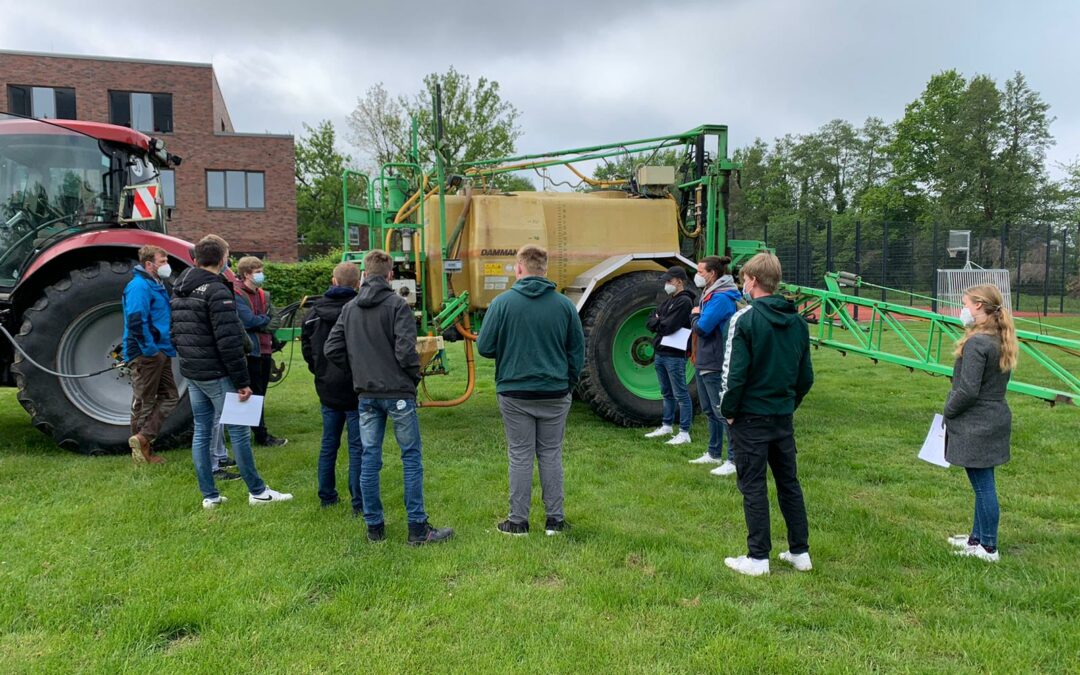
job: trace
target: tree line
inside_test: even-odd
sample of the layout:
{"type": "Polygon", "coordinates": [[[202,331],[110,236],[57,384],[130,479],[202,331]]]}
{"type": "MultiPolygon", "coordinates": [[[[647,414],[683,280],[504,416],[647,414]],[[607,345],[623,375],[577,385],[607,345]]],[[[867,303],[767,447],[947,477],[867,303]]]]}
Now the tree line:
{"type": "MultiPolygon", "coordinates": [[[[946,229],[970,229],[974,236],[995,237],[1004,223],[1075,223],[1080,212],[1080,161],[1060,168],[1061,178],[1051,178],[1045,153],[1054,142],[1050,106],[1019,71],[1001,85],[986,74],[968,77],[953,69],[932,75],[921,95],[906,106],[901,117],[892,123],[873,116],[857,124],[837,118],[808,134],[786,134],[768,142],[760,138],[732,153],[740,166],[730,191],[730,221],[740,239],[760,236],[765,226],[831,222],[841,238],[856,220],[903,222],[926,235],[934,222],[946,229]]],[[[498,82],[482,77],[475,80],[453,69],[425,76],[421,89],[410,96],[392,96],[380,82],[361,95],[348,121],[347,140],[367,161],[361,164],[340,150],[337,129],[327,120],[306,129],[296,146],[298,230],[308,243],[338,243],[341,236],[341,172],[347,167],[374,169],[385,162],[408,162],[412,119],[416,118],[421,166],[431,166],[435,160],[431,102],[437,86],[441,87],[444,121],[443,158],[449,171],[462,172],[465,161],[514,154],[520,136],[520,111],[502,96],[498,82]]],[[[597,167],[596,178],[609,178],[633,163],[616,161],[597,167]]],[[[516,176],[503,177],[503,189],[535,189],[530,180],[516,176]]]]}

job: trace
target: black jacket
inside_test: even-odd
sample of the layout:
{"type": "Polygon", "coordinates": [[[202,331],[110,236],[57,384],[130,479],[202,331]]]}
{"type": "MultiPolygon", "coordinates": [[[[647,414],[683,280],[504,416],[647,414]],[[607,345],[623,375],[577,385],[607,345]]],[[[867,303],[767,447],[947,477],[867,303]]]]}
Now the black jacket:
{"type": "Polygon", "coordinates": [[[690,329],[691,325],[691,314],[696,298],[695,294],[687,288],[675,295],[667,297],[647,319],[647,328],[656,334],[652,342],[655,352],[660,355],[683,357],[687,356],[687,350],[679,349],[661,345],[662,338],[672,334],[682,328],[690,329]]]}
{"type": "Polygon", "coordinates": [[[336,410],[358,410],[358,400],[354,390],[351,371],[342,369],[327,359],[324,354],[324,347],[330,332],[337,321],[345,304],[357,296],[357,290],[348,287],[334,286],[321,297],[315,300],[312,308],[305,317],[302,327],[301,336],[302,355],[310,371],[314,374],[316,391],[322,404],[336,410]]]}
{"type": "Polygon", "coordinates": [[[179,357],[181,374],[190,380],[207,381],[227,377],[237,389],[250,386],[246,357],[245,333],[236,310],[234,293],[221,276],[199,268],[189,268],[180,275],[173,287],[171,336],[179,357]]]}
{"type": "Polygon", "coordinates": [[[416,399],[416,384],[420,381],[420,362],[416,348],[417,326],[412,310],[404,298],[394,292],[385,277],[369,277],[361,287],[355,300],[345,305],[324,346],[324,353],[327,359],[343,370],[351,370],[353,387],[359,398],[396,399],[416,399]]]}
{"type": "Polygon", "coordinates": [[[808,325],[792,302],[779,294],[759,298],[733,316],[729,325],[722,374],[719,407],[724,418],[731,419],[741,415],[783,416],[792,414],[812,387],[814,379],[811,360],[808,325]]]}

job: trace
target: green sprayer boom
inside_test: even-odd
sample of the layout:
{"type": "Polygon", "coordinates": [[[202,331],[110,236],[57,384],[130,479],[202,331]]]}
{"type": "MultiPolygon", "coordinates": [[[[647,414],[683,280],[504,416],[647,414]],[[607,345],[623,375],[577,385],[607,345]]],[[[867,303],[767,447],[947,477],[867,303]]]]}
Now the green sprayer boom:
{"type": "MultiPolygon", "coordinates": [[[[816,346],[834,349],[844,354],[851,353],[935,375],[952,376],[953,346],[965,330],[959,319],[924,309],[891,303],[845,293],[840,289],[872,287],[855,275],[843,272],[831,272],[826,275],[826,290],[786,284],[785,291],[791,296],[811,325],[811,339],[816,346]],[[859,321],[852,314],[860,309],[869,317],[859,321]]],[[[1046,326],[1037,331],[1017,329],[1022,359],[1009,385],[1009,391],[1038,397],[1051,403],[1080,403],[1080,340],[1048,334],[1046,326]]],[[[1055,332],[1079,336],[1078,332],[1056,327],[1055,332]]],[[[1019,326],[1036,323],[1016,318],[1019,326]]]]}

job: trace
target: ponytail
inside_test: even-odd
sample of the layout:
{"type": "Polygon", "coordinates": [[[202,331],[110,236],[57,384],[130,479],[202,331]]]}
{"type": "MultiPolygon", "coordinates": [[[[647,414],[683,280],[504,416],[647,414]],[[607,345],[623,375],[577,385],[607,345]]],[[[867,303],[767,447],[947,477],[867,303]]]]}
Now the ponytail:
{"type": "Polygon", "coordinates": [[[964,337],[958,341],[954,355],[959,357],[966,342],[973,334],[985,334],[994,336],[999,342],[999,369],[1003,372],[1013,371],[1017,365],[1019,350],[1014,323],[1010,312],[1004,305],[1004,299],[1000,291],[996,286],[987,284],[973,287],[966,290],[964,295],[973,302],[980,305],[986,314],[985,322],[966,329],[964,337]]]}

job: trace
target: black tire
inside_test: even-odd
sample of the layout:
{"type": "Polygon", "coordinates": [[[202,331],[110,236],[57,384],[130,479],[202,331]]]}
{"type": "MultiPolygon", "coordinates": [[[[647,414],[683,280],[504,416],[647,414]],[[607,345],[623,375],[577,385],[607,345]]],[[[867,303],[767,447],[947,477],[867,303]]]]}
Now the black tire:
{"type": "MultiPolygon", "coordinates": [[[[643,272],[630,273],[615,279],[601,287],[582,310],[581,316],[585,339],[585,363],[576,392],[598,415],[611,422],[627,427],[659,424],[662,416],[662,402],[641,397],[628,389],[616,373],[613,357],[613,344],[617,331],[626,319],[642,309],[655,307],[657,303],[661,272],[643,272]]],[[[698,405],[696,387],[690,385],[690,393],[696,410],[698,405]]]]}
{"type": "MultiPolygon", "coordinates": [[[[121,302],[124,287],[131,277],[133,261],[102,262],[74,271],[50,286],[25,313],[16,341],[37,362],[57,372],[91,372],[111,365],[109,353],[121,344],[123,324],[121,302]],[[99,327],[98,334],[106,333],[109,338],[79,340],[79,326],[99,327]],[[83,361],[74,366],[82,370],[72,370],[76,348],[83,361]],[[95,363],[87,364],[84,356],[91,353],[95,363]],[[113,327],[118,320],[120,329],[113,338],[113,327]]],[[[129,425],[120,406],[125,383],[130,407],[130,384],[127,376],[115,371],[87,379],[64,381],[37,368],[16,353],[12,368],[18,389],[17,398],[30,415],[34,427],[51,436],[62,448],[85,454],[107,454],[128,452],[129,425]]],[[[159,448],[166,448],[190,435],[192,418],[184,380],[178,377],[181,398],[176,409],[166,421],[155,444],[159,448]]]]}

